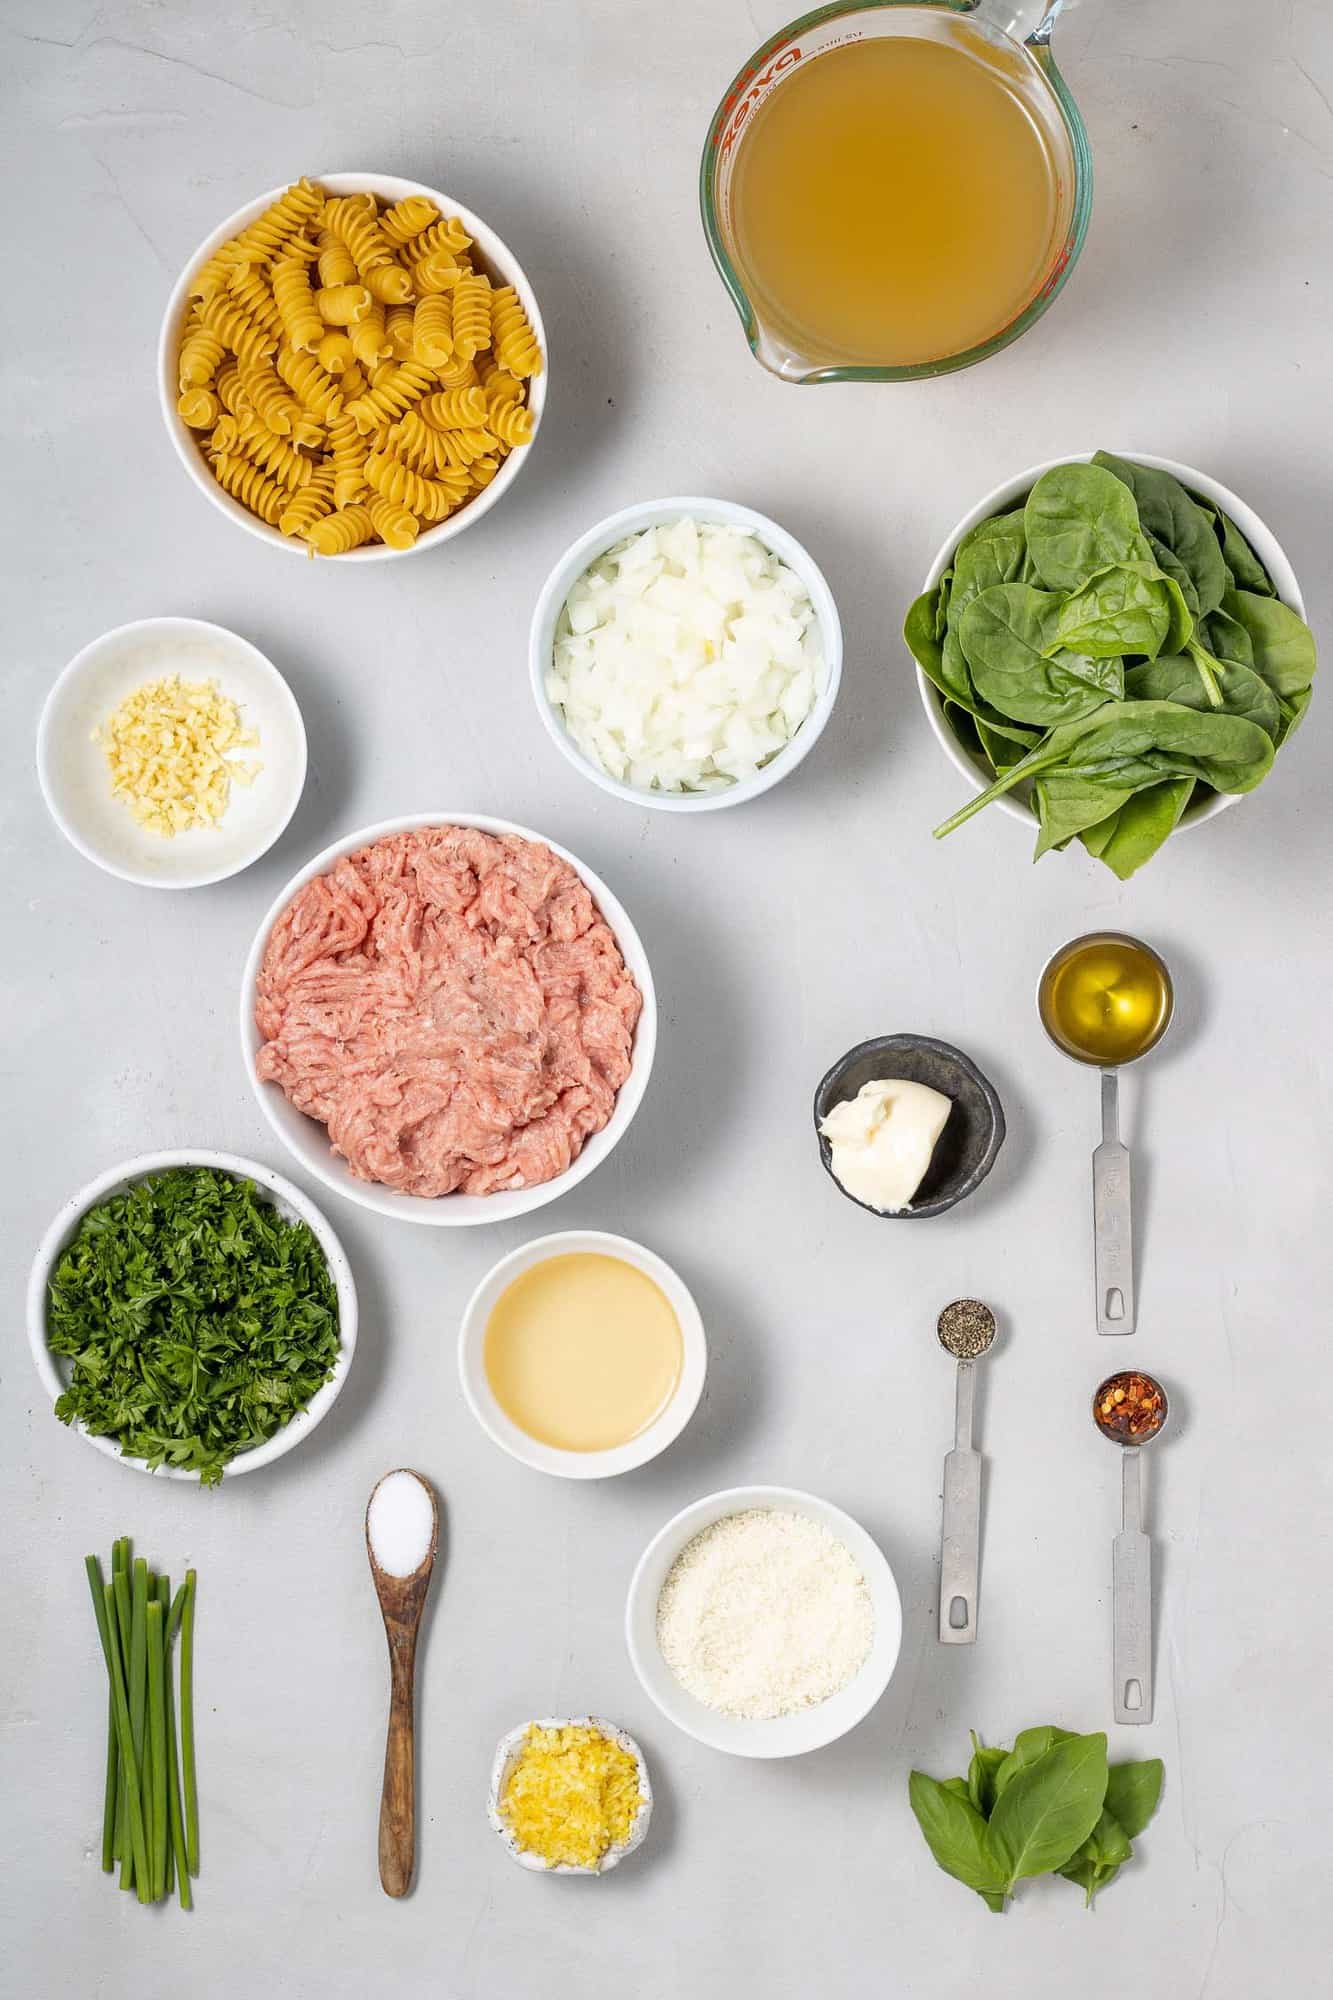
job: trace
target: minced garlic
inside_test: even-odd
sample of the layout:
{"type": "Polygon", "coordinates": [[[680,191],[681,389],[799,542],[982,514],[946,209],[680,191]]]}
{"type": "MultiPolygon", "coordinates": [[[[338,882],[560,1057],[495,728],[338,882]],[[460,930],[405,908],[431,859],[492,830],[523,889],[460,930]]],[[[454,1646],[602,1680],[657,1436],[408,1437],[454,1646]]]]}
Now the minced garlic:
{"type": "Polygon", "coordinates": [[[499,1799],[500,1816],[519,1846],[551,1867],[561,1864],[596,1868],[611,1847],[627,1842],[642,1802],[637,1762],[632,1754],[600,1730],[579,1723],[548,1729],[535,1723],[530,1725],[499,1799]]]}
{"type": "Polygon", "coordinates": [[[141,825],[168,838],[194,827],[217,826],[227,808],[232,783],[250,784],[262,766],[237,754],[259,742],[256,730],[243,728],[239,708],[212,683],[184,683],[176,675],[143,684],[126,698],[93,737],[104,746],[115,795],[124,799],[141,825]]]}

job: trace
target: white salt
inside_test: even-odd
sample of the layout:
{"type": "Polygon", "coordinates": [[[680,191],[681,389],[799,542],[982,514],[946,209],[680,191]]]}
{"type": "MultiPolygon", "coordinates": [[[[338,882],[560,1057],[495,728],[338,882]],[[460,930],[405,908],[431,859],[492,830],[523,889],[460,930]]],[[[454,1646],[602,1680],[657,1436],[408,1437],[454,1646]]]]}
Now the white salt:
{"type": "Polygon", "coordinates": [[[435,1530],[435,1511],[432,1490],[417,1474],[408,1470],[396,1470],[385,1476],[373,1490],[367,1514],[367,1537],[378,1566],[389,1575],[404,1577],[413,1574],[429,1555],[435,1530]]]}

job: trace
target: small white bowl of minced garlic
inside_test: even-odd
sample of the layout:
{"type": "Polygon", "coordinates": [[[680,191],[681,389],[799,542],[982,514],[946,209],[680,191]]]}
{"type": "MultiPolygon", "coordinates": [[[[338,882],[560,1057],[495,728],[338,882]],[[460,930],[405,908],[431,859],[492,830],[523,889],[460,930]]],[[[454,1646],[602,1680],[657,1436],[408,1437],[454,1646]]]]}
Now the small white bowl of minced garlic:
{"type": "Polygon", "coordinates": [[[572,1718],[542,1718],[518,1726],[499,1741],[492,1769],[488,1806],[490,1822],[512,1858],[521,1866],[538,1873],[596,1875],[607,1873],[644,1841],[652,1809],[652,1786],[641,1748],[626,1731],[598,1717],[572,1718]]]}
{"type": "Polygon", "coordinates": [[[278,839],[294,813],[304,787],[308,749],[301,714],[286,681],[265,655],[239,635],[205,621],[163,616],[116,628],[86,645],[57,677],[44,706],[38,730],[37,765],[42,795],[60,831],[82,855],[110,874],[142,887],[185,890],[219,882],[251,865],[278,839]]]}

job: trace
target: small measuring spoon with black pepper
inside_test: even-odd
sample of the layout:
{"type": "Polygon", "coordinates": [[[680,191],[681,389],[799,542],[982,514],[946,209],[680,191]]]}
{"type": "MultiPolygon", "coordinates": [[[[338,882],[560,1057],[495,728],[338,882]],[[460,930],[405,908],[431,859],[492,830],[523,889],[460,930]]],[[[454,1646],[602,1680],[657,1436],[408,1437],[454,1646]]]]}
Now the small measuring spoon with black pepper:
{"type": "Polygon", "coordinates": [[[955,1446],[946,1456],[944,1472],[939,1615],[939,1641],[944,1644],[975,1643],[978,1606],[982,1461],[972,1442],[974,1395],[974,1362],[988,1351],[996,1335],[996,1320],[990,1308],[979,1300],[961,1299],[946,1306],[938,1317],[937,1336],[943,1348],[957,1360],[955,1431],[955,1446]]]}
{"type": "Polygon", "coordinates": [[[1153,1715],[1153,1670],[1151,1540],[1143,1530],[1140,1448],[1161,1433],[1169,1410],[1165,1392],[1155,1379],[1138,1371],[1125,1371],[1107,1378],[1098,1388],[1092,1402],[1092,1417],[1102,1435],[1123,1448],[1122,1467],[1123,1495],[1122,1530],[1113,1543],[1113,1708],[1115,1722],[1129,1724],[1151,1723],[1153,1715]]]}

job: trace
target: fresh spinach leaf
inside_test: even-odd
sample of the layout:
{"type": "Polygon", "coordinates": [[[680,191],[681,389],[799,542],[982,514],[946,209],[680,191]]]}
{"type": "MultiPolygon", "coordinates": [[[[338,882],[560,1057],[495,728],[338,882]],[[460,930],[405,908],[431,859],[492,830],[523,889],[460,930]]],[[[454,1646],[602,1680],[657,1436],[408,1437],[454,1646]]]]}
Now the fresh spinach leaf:
{"type": "Polygon", "coordinates": [[[1219,608],[1202,621],[1198,628],[1198,637],[1213,655],[1224,661],[1233,661],[1251,667],[1254,663],[1253,647],[1248,632],[1243,625],[1219,608]]]}
{"type": "Polygon", "coordinates": [[[1003,733],[987,720],[978,715],[974,720],[975,729],[984,753],[996,773],[1006,770],[1042,739],[1038,729],[1020,729],[1018,725],[1008,724],[1003,733]]]}
{"type": "MultiPolygon", "coordinates": [[[[1164,654],[1155,660],[1129,669],[1125,677],[1126,700],[1164,700],[1201,710],[1207,704],[1194,661],[1178,654],[1164,654]]],[[[1225,711],[1256,723],[1277,744],[1283,715],[1275,694],[1254,670],[1233,660],[1218,660],[1215,673],[1225,711]]]]}
{"type": "Polygon", "coordinates": [[[988,587],[964,610],[958,630],[978,695],[1003,715],[1019,723],[1045,725],[1085,715],[1123,689],[1119,660],[1092,660],[1062,647],[1056,637],[1063,603],[1059,596],[1020,582],[988,587]]]}
{"type": "Polygon", "coordinates": [[[1097,1733],[1056,1742],[1033,1762],[1018,1770],[1000,1790],[989,1823],[985,1823],[986,1845],[999,1871],[1001,1888],[1011,1891],[1020,1879],[1060,1869],[1089,1836],[1103,1809],[1108,1777],[1105,1734],[1097,1733]]]}
{"type": "MultiPolygon", "coordinates": [[[[1128,487],[1136,503],[1140,525],[1152,543],[1168,552],[1189,581],[1194,601],[1191,608],[1196,616],[1205,615],[1220,604],[1228,583],[1227,567],[1208,517],[1175,477],[1161,469],[1145,467],[1099,451],[1092,463],[1107,470],[1128,487]]],[[[1184,589],[1180,575],[1176,575],[1176,582],[1184,589]]]]}
{"type": "Polygon", "coordinates": [[[903,632],[905,642],[918,663],[934,683],[947,693],[943,678],[943,633],[938,618],[943,593],[940,585],[915,598],[906,616],[903,632]]]}
{"type": "Polygon", "coordinates": [[[1275,588],[1265,569],[1239,528],[1223,510],[1215,509],[1214,518],[1224,561],[1236,586],[1260,595],[1276,597],[1275,588]]]}
{"type": "Polygon", "coordinates": [[[1103,861],[1122,880],[1126,880],[1151,859],[1178,824],[1195,790],[1195,780],[1187,777],[1167,780],[1141,788],[1124,802],[1104,823],[1084,829],[1079,836],[1090,853],[1103,861]]]}
{"type": "Polygon", "coordinates": [[[967,1797],[914,1769],[909,1777],[909,1800],[914,1814],[934,1858],[940,1868],[983,1896],[1003,1898],[1007,1884],[987,1840],[987,1823],[967,1797]]]}
{"type": "Polygon", "coordinates": [[[1094,573],[1117,564],[1152,561],[1151,551],[1143,534],[1134,497],[1124,483],[1102,467],[1082,463],[1053,467],[1037,481],[1024,506],[1027,543],[1041,580],[1049,589],[1075,591],[1094,573]]]}
{"type": "MultiPolygon", "coordinates": [[[[1119,565],[1098,573],[1063,601],[1055,626],[1052,645],[1097,659],[1117,659],[1132,653],[1153,658],[1165,643],[1178,617],[1170,579],[1139,565],[1119,565]]],[[[1189,631],[1188,612],[1176,586],[1176,594],[1189,631]]]]}
{"type": "Polygon", "coordinates": [[[1267,683],[1282,704],[1285,723],[1283,738],[1296,726],[1308,703],[1317,662],[1315,643],[1309,628],[1299,616],[1277,598],[1269,598],[1240,588],[1227,593],[1221,609],[1244,629],[1251,643],[1254,669],[1267,683]]]}
{"type": "Polygon", "coordinates": [[[1134,794],[1130,790],[1116,791],[1100,780],[1056,771],[1036,780],[1032,799],[1037,812],[1039,832],[1034,858],[1063,847],[1073,838],[1118,812],[1134,794]]]}
{"type": "Polygon", "coordinates": [[[1106,1807],[1131,1840],[1143,1832],[1154,1815],[1160,1802],[1164,1771],[1162,1760],[1157,1758],[1113,1764],[1109,1767],[1106,1807]]]}
{"type": "Polygon", "coordinates": [[[950,617],[956,626],[969,603],[983,591],[999,584],[1019,580],[1027,553],[1022,509],[1012,513],[989,518],[978,525],[960,545],[955,555],[955,579],[950,601],[950,617]]]}

